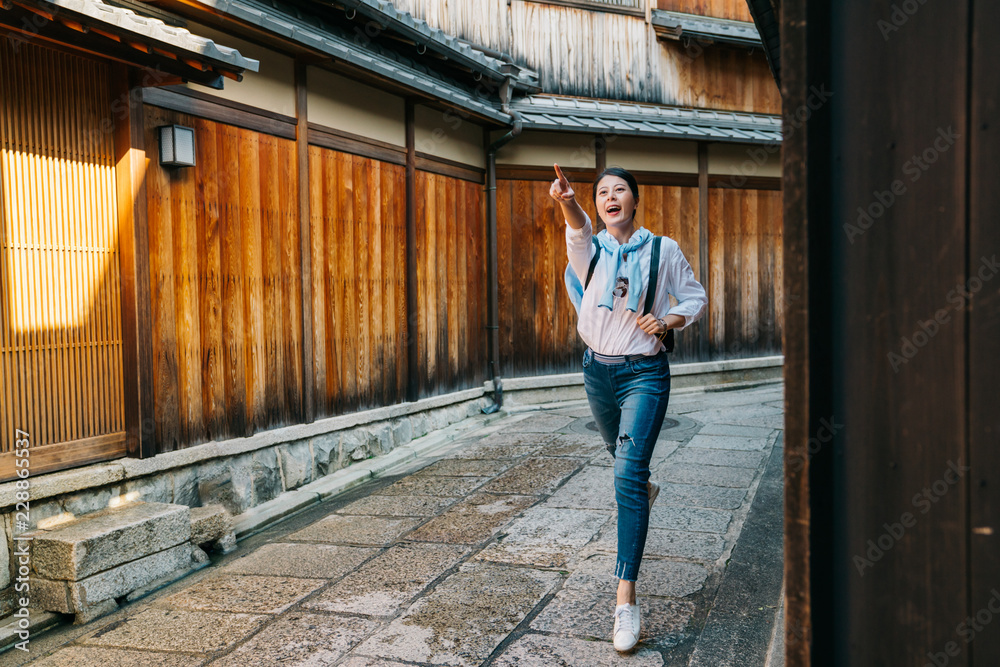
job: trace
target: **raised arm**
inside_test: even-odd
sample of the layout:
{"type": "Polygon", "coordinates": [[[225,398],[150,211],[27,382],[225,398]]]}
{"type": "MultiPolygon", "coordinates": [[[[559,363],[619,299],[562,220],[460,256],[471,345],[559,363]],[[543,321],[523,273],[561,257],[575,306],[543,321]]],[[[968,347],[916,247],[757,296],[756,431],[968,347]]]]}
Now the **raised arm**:
{"type": "Polygon", "coordinates": [[[560,204],[564,218],[571,227],[578,230],[583,228],[587,220],[587,216],[575,198],[575,193],[567,178],[557,164],[553,164],[557,177],[551,185],[549,195],[560,204]]]}

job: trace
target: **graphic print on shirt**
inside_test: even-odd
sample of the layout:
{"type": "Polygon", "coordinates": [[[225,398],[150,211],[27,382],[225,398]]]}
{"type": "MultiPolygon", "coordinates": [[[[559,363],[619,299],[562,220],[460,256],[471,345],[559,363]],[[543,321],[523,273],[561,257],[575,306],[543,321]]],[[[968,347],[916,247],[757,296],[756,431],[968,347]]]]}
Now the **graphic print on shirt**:
{"type": "Polygon", "coordinates": [[[612,293],[615,298],[624,298],[628,293],[628,284],[629,282],[627,277],[619,276],[617,278],[615,287],[612,293]]]}

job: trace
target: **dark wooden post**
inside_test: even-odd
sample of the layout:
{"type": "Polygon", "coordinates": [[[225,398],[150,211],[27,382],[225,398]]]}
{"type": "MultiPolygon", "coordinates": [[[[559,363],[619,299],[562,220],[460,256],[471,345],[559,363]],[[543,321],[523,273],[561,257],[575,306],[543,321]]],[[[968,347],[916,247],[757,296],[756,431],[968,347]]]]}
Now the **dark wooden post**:
{"type": "MultiPolygon", "coordinates": [[[[697,146],[698,172],[699,204],[698,234],[699,242],[699,273],[698,280],[707,290],[710,272],[709,259],[708,219],[709,199],[708,160],[708,142],[699,142],[697,146]]],[[[709,361],[710,351],[710,328],[708,324],[708,318],[703,318],[699,324],[698,361],[709,361]]]]}
{"type": "Polygon", "coordinates": [[[123,398],[127,454],[132,457],[146,458],[156,455],[154,413],[152,327],[150,292],[148,226],[145,181],[146,160],[143,111],[139,73],[123,65],[115,65],[112,70],[113,113],[120,257],[123,370],[123,398]]]}
{"type": "Polygon", "coordinates": [[[311,231],[308,118],[307,107],[308,96],[306,63],[296,62],[295,69],[296,114],[296,139],[299,210],[300,241],[302,320],[302,362],[303,366],[302,383],[302,391],[304,410],[302,417],[307,424],[315,419],[313,356],[311,231]]]}
{"type": "Polygon", "coordinates": [[[418,318],[416,223],[416,182],[415,121],[414,101],[408,99],[405,104],[406,177],[406,269],[407,355],[407,401],[417,401],[419,395],[418,318]]]}

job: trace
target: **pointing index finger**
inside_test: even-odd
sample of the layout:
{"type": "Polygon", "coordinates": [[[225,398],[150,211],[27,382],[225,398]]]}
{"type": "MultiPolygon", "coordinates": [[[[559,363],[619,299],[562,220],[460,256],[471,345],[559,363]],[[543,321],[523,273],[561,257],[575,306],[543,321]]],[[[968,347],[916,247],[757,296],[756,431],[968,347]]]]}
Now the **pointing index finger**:
{"type": "Polygon", "coordinates": [[[568,180],[562,171],[558,164],[554,164],[554,168],[558,178],[559,178],[560,182],[564,184],[569,185],[568,180]]]}

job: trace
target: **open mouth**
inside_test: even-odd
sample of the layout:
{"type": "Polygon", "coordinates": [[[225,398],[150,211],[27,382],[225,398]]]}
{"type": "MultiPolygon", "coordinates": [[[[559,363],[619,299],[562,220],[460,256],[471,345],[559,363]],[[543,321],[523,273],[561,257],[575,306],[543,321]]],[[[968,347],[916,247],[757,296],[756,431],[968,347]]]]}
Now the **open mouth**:
{"type": "Polygon", "coordinates": [[[613,204],[606,208],[606,213],[609,215],[613,215],[617,214],[621,212],[621,206],[613,204]]]}

